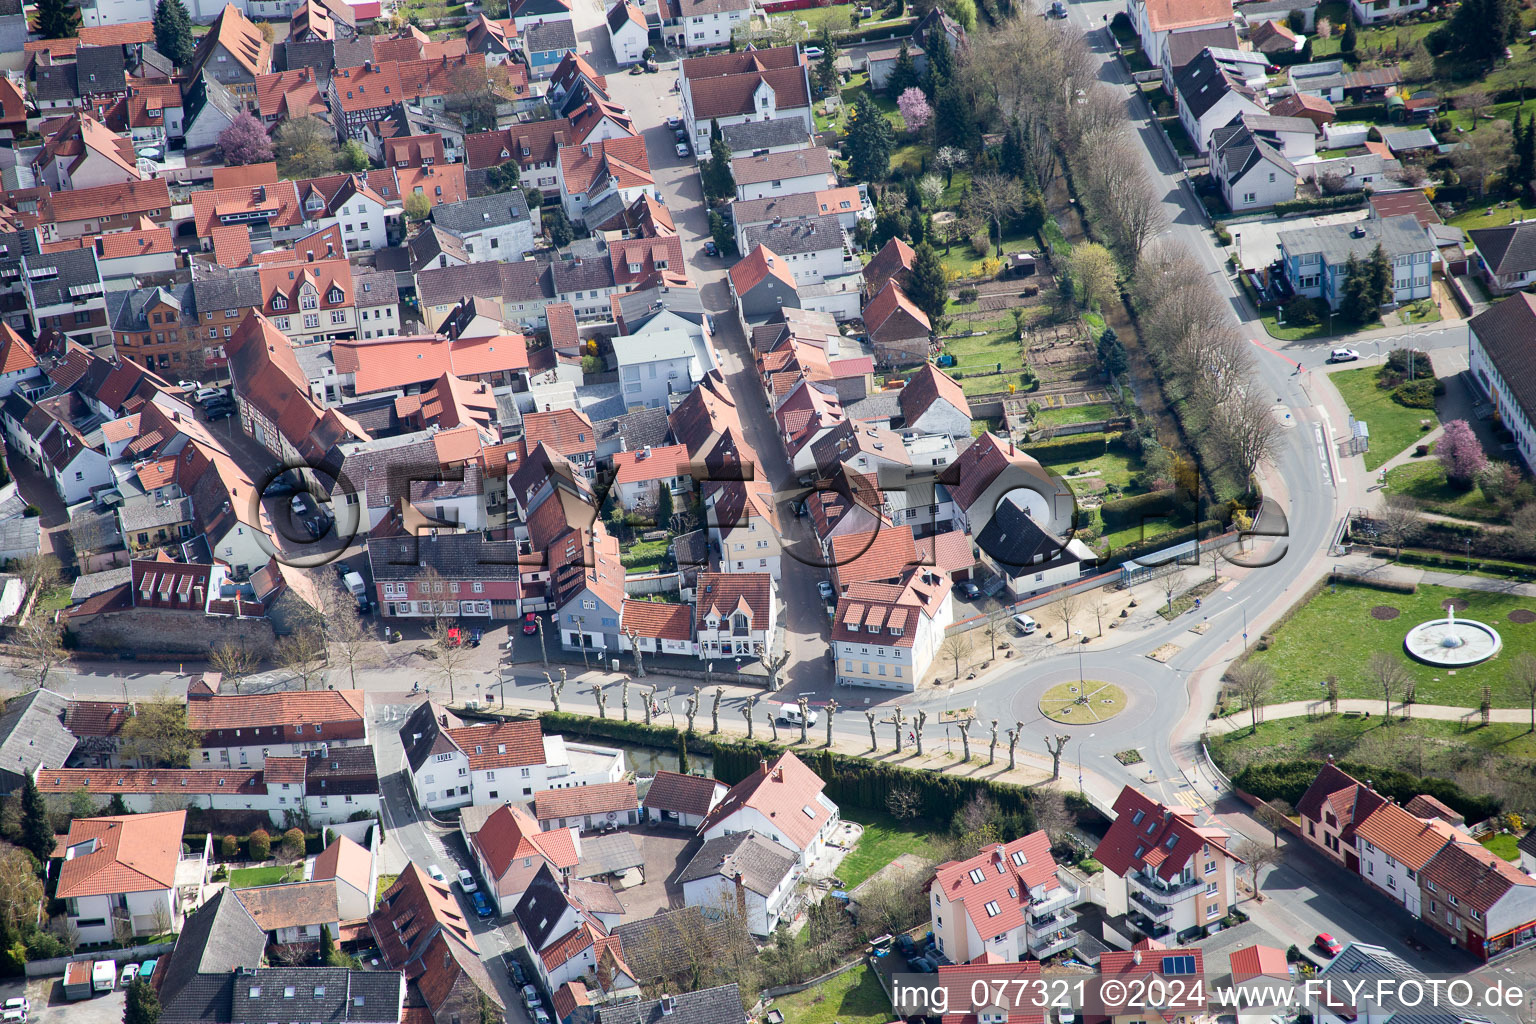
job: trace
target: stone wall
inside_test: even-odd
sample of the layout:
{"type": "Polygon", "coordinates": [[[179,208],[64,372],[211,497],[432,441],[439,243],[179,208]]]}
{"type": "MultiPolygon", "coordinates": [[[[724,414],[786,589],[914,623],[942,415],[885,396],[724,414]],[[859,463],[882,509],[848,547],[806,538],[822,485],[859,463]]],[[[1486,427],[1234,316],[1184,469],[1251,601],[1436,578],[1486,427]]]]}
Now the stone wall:
{"type": "Polygon", "coordinates": [[[115,652],[132,651],[147,656],[160,653],[206,657],[211,648],[223,642],[244,642],[263,656],[270,653],[275,639],[271,624],[266,618],[237,618],[226,616],[210,616],[166,609],[133,608],[101,614],[83,622],[78,618],[70,621],[69,627],[80,648],[115,652]]]}

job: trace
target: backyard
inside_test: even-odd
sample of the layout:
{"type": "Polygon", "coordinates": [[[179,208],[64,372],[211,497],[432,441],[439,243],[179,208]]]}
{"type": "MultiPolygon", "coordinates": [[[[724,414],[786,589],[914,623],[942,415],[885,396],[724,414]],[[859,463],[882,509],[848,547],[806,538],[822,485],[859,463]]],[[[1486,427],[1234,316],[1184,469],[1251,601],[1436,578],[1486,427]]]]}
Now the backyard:
{"type": "Polygon", "coordinates": [[[302,865],[272,865],[268,866],[234,869],[229,872],[229,887],[233,889],[250,888],[302,880],[303,870],[302,865]]]}
{"type": "Polygon", "coordinates": [[[892,1019],[890,1004],[873,970],[868,965],[862,965],[801,992],[776,998],[773,1005],[782,1012],[785,1024],[885,1024],[892,1019]]]}
{"type": "Polygon", "coordinates": [[[1344,399],[1354,417],[1367,423],[1370,434],[1370,449],[1364,455],[1365,469],[1372,471],[1415,443],[1427,430],[1421,426],[1421,420],[1429,420],[1430,430],[1439,423],[1434,410],[1409,408],[1394,401],[1390,392],[1377,387],[1378,365],[1361,368],[1333,373],[1328,376],[1344,399]]]}
{"type": "Polygon", "coordinates": [[[946,371],[959,380],[967,396],[1004,392],[1010,383],[1023,390],[1026,385],[1022,349],[1012,317],[1002,316],[995,320],[962,322],[956,326],[986,332],[979,336],[947,339],[943,344],[943,351],[954,358],[955,364],[946,371]]]}
{"type": "Polygon", "coordinates": [[[1320,700],[1326,696],[1324,682],[1329,675],[1338,677],[1340,694],[1346,698],[1382,699],[1382,688],[1368,676],[1367,665],[1373,652],[1384,652],[1400,664],[1414,682],[1416,702],[1477,709],[1485,685],[1491,688],[1493,707],[1525,707],[1530,702],[1515,691],[1506,674],[1511,659],[1521,652],[1536,652],[1536,611],[1536,598],[1421,584],[1414,595],[1342,583],[1324,588],[1276,630],[1267,650],[1255,650],[1253,661],[1270,666],[1277,680],[1269,701],[1320,700]],[[1407,631],[1419,622],[1446,617],[1442,603],[1453,597],[1459,602],[1457,616],[1484,622],[1497,630],[1504,641],[1501,657],[1453,672],[1422,664],[1405,655],[1403,644],[1407,631]]]}
{"type": "Polygon", "coordinates": [[[862,812],[858,815],[865,830],[854,848],[844,859],[838,869],[838,877],[842,879],[844,889],[852,889],[902,854],[912,853],[929,857],[937,853],[933,839],[937,831],[932,824],[921,820],[902,821],[882,812],[862,812]]]}

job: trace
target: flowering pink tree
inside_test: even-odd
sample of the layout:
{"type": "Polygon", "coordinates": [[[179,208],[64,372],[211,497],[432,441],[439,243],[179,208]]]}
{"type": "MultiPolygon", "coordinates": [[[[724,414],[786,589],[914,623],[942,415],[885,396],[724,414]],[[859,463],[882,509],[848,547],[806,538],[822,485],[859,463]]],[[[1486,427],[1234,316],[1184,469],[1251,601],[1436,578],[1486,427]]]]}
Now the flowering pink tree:
{"type": "Polygon", "coordinates": [[[1481,444],[1466,421],[1457,419],[1446,423],[1443,435],[1436,447],[1436,454],[1450,482],[1465,487],[1471,485],[1477,473],[1487,465],[1487,459],[1481,444]]]}
{"type": "Polygon", "coordinates": [[[273,147],[264,125],[249,112],[241,112],[234,120],[218,137],[217,143],[226,163],[230,165],[242,165],[265,162],[273,159],[273,147]]]}
{"type": "Polygon", "coordinates": [[[898,110],[908,131],[919,132],[930,123],[933,113],[932,109],[924,93],[916,87],[910,87],[901,93],[897,101],[898,110]]]}

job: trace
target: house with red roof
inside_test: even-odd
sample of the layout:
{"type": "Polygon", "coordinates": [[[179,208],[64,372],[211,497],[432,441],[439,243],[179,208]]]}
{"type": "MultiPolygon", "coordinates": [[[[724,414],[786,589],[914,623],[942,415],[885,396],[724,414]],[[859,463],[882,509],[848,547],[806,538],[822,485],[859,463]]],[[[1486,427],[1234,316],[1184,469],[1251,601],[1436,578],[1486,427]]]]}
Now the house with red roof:
{"type": "Polygon", "coordinates": [[[699,652],[693,640],[693,608],[687,604],[639,600],[625,600],[621,612],[622,635],[621,646],[626,651],[637,649],[646,653],[664,653],[694,656],[699,652]]]}
{"type": "Polygon", "coordinates": [[[711,778],[667,771],[657,771],[642,804],[648,821],[655,824],[675,824],[681,828],[695,829],[724,797],[728,790],[724,784],[711,778]]]}
{"type": "Polygon", "coordinates": [[[1419,876],[1421,918],[1459,947],[1487,961],[1536,944],[1536,880],[1464,833],[1460,833],[1427,862],[1419,876]]]}
{"type": "Polygon", "coordinates": [[[8,324],[0,322],[0,399],[7,397],[19,387],[24,387],[40,382],[43,375],[31,346],[8,324]]]}
{"type": "MultiPolygon", "coordinates": [[[[711,541],[719,552],[721,570],[728,573],[763,573],[776,582],[779,577],[781,549],[778,530],[779,520],[771,486],[760,478],[748,480],[730,479],[728,474],[740,472],[735,465],[714,463],[707,454],[703,459],[710,478],[702,485],[702,500],[706,525],[711,541]],[[708,469],[715,464],[719,469],[708,469]]],[[[733,443],[735,431],[730,431],[723,443],[733,443]]],[[[755,460],[748,448],[747,455],[755,460]]]]}
{"type": "Polygon", "coordinates": [[[572,121],[573,143],[558,150],[556,166],[561,201],[567,215],[573,223],[584,223],[588,209],[598,208],[613,196],[618,207],[626,207],[655,186],[643,136],[623,136],[595,141],[577,142],[576,129],[572,121]]]}
{"type": "Polygon", "coordinates": [[[1114,802],[1115,819],[1093,855],[1105,868],[1105,906],[1107,914],[1127,914],[1131,925],[1150,938],[1180,934],[1222,920],[1237,899],[1236,870],[1243,861],[1229,849],[1230,835],[1214,821],[1187,807],[1163,804],[1127,785],[1114,802]]]}
{"type": "Polygon", "coordinates": [[[1466,832],[1438,817],[1419,817],[1394,802],[1383,802],[1355,826],[1360,861],[1359,874],[1377,891],[1400,903],[1415,917],[1422,915],[1421,874],[1429,862],[1448,845],[1469,838],[1466,832]]]}
{"type": "Polygon", "coordinates": [[[828,384],[804,380],[779,400],[774,408],[774,417],[793,469],[800,474],[812,473],[816,465],[812,447],[817,441],[846,420],[840,398],[835,388],[828,384]]]}
{"type": "Polygon", "coordinates": [[[655,512],[661,488],[665,487],[672,496],[681,496],[692,488],[691,466],[687,448],[681,444],[656,448],[648,446],[640,450],[619,452],[613,458],[615,496],[623,508],[632,512],[644,508],[655,512]]]}
{"type": "Polygon", "coordinates": [[[1154,65],[1160,67],[1167,50],[1167,37],[1171,35],[1230,25],[1234,18],[1231,0],[1127,0],[1126,12],[1140,40],[1143,52],[1154,65]]]}
{"type": "Polygon", "coordinates": [[[190,853],[182,854],[186,810],[111,817],[74,818],[64,843],[62,863],[59,868],[57,898],[65,902],[65,917],[84,943],[116,942],[122,932],[136,937],[179,931],[187,915],[202,904],[212,837],[190,853]]]}
{"type": "Polygon", "coordinates": [[[753,831],[791,852],[802,870],[809,867],[822,851],[841,820],[838,806],[824,794],[825,782],[792,752],[786,751],[771,763],[761,760],[759,769],[735,784],[705,817],[698,829],[698,835],[706,841],[741,832],[753,831]]]}
{"type": "Polygon", "coordinates": [[[571,829],[577,832],[602,827],[609,822],[619,825],[635,824],[639,817],[639,803],[635,783],[629,779],[611,782],[590,784],[585,786],[543,790],[533,794],[533,808],[541,829],[571,829]]]}
{"type": "Polygon", "coordinates": [[[460,826],[477,864],[479,877],[485,881],[489,896],[500,914],[510,914],[540,870],[546,866],[559,878],[567,878],[578,863],[581,847],[579,830],[571,828],[542,829],[520,803],[503,803],[498,806],[484,805],[468,808],[461,812],[460,826]]]}
{"type": "Polygon", "coordinates": [[[884,366],[900,366],[927,361],[932,330],[928,316],[918,308],[895,281],[888,281],[864,307],[863,317],[878,360],[884,366]]]}
{"type": "Polygon", "coordinates": [[[90,113],[71,114],[46,140],[34,166],[40,180],[55,192],[140,181],[144,176],[139,173],[131,139],[121,138],[90,113]]]}
{"type": "Polygon", "coordinates": [[[700,572],[694,592],[694,634],[697,639],[699,657],[705,659],[737,657],[755,659],[771,651],[777,619],[776,585],[772,577],[766,572],[700,572]]]}
{"type": "Polygon", "coordinates": [[[378,900],[378,906],[368,918],[369,928],[387,966],[411,979],[411,988],[425,1004],[425,1014],[401,1020],[450,1024],[454,1018],[469,1019],[487,999],[499,1012],[504,1005],[482,959],[472,928],[447,882],[434,881],[422,866],[410,864],[378,900]]]}
{"type": "MultiPolygon", "coordinates": [[[[938,655],[947,628],[953,621],[952,588],[948,576],[923,565],[898,566],[894,582],[866,582],[843,570],[861,568],[865,562],[876,560],[894,564],[909,556],[911,531],[905,527],[855,538],[860,557],[849,567],[838,566],[839,595],[830,640],[839,685],[866,686],[914,692],[938,655]],[[886,540],[901,536],[908,546],[890,545],[897,557],[886,559],[886,540]]],[[[869,571],[890,573],[890,565],[869,571]]]]}
{"type": "MultiPolygon", "coordinates": [[[[722,127],[745,122],[793,118],[801,121],[807,133],[815,134],[808,66],[797,44],[686,58],[679,65],[679,84],[685,127],[693,149],[701,158],[709,152],[709,137],[712,124],[717,123],[722,127]]],[[[691,38],[694,30],[689,28],[686,33],[691,38]]]]}
{"type": "Polygon", "coordinates": [[[985,953],[1009,961],[1044,958],[1075,946],[1078,937],[1070,930],[1077,920],[1071,908],[1081,901],[1082,891],[1073,877],[1059,870],[1051,854],[1049,837],[1041,830],[1005,843],[990,843],[966,860],[945,862],[937,867],[929,885],[931,922],[938,951],[954,963],[966,963],[985,953]]]}
{"type": "Polygon", "coordinates": [[[727,279],[739,317],[744,325],[771,317],[786,307],[801,308],[801,301],[795,278],[786,260],[760,243],[728,270],[727,279]]]}
{"type": "Polygon", "coordinates": [[[1333,860],[1342,864],[1350,871],[1361,871],[1356,828],[1387,800],[1334,766],[1330,757],[1296,805],[1303,838],[1333,860]]]}

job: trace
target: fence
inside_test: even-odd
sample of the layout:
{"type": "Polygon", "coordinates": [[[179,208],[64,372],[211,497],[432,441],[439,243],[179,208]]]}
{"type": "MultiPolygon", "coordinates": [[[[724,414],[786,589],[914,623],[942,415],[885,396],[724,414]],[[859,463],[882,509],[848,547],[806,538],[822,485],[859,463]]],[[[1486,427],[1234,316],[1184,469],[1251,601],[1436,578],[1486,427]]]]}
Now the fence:
{"type": "Polygon", "coordinates": [[[625,577],[625,596],[671,593],[678,593],[681,586],[681,573],[668,573],[666,574],[651,574],[625,577]]]}
{"type": "Polygon", "coordinates": [[[135,946],[125,949],[106,949],[91,953],[79,953],[72,955],[28,962],[25,966],[26,976],[33,978],[64,974],[67,964],[78,961],[111,960],[120,967],[125,963],[168,954],[174,948],[174,943],[155,943],[135,946]]]}
{"type": "Polygon", "coordinates": [[[773,987],[763,990],[762,995],[764,999],[797,993],[823,983],[850,971],[866,965],[866,958],[861,957],[813,979],[800,983],[773,987]]]}

